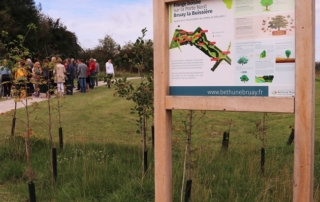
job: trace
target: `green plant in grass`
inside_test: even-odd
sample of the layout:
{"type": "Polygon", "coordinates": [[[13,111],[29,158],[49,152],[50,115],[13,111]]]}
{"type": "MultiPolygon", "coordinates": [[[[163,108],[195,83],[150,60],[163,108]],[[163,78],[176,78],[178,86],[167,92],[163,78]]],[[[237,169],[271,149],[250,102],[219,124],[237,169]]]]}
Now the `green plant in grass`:
{"type": "Polygon", "coordinates": [[[143,143],[142,149],[143,151],[143,159],[142,163],[143,167],[143,174],[145,174],[147,170],[147,161],[146,156],[147,152],[147,148],[146,144],[147,140],[147,119],[153,117],[154,109],[153,102],[154,104],[154,89],[153,74],[147,74],[145,77],[142,73],[146,62],[152,59],[152,55],[147,54],[147,50],[145,52],[144,41],[145,34],[147,31],[145,27],[142,31],[142,36],[137,38],[135,45],[136,55],[136,60],[131,61],[138,69],[141,75],[141,79],[139,84],[135,88],[131,82],[126,79],[126,76],[122,79],[116,79],[115,84],[115,91],[114,96],[124,97],[128,100],[132,100],[136,105],[131,109],[131,113],[137,113],[139,118],[138,117],[137,124],[140,129],[136,131],[142,135],[143,143]]]}
{"type": "Polygon", "coordinates": [[[144,77],[141,77],[140,83],[135,87],[133,86],[132,82],[128,81],[126,77],[120,79],[116,79],[115,84],[114,82],[115,87],[115,91],[114,96],[124,97],[128,100],[132,100],[136,105],[131,109],[131,113],[137,113],[138,117],[137,124],[139,128],[136,132],[142,135],[143,143],[142,149],[143,151],[143,156],[144,173],[146,173],[146,166],[144,163],[146,160],[144,155],[147,151],[146,143],[147,141],[147,119],[153,117],[154,109],[153,102],[154,104],[154,87],[153,76],[154,75],[150,74],[144,77]]]}
{"type": "Polygon", "coordinates": [[[183,195],[184,191],[183,190],[185,182],[185,173],[187,173],[187,177],[186,192],[185,201],[189,201],[191,196],[192,176],[192,171],[194,166],[194,162],[195,160],[192,156],[193,151],[191,137],[192,139],[193,127],[205,116],[206,112],[207,111],[202,111],[198,112],[193,110],[188,110],[188,111],[180,113],[180,118],[181,116],[179,130],[179,132],[181,127],[182,132],[184,132],[186,136],[186,144],[184,162],[183,171],[183,175],[181,193],[181,202],[183,201],[183,195]]]}
{"type": "MultiPolygon", "coordinates": [[[[153,169],[149,169],[143,180],[141,180],[141,147],[140,136],[135,135],[130,131],[136,131],[135,120],[137,116],[129,114],[128,110],[134,106],[134,102],[112,96],[112,92],[98,87],[90,96],[77,95],[63,99],[62,117],[68,117],[68,123],[63,126],[66,132],[66,147],[57,157],[63,162],[58,164],[59,179],[54,187],[50,182],[52,178],[50,170],[49,149],[33,143],[34,136],[49,137],[41,124],[34,124],[37,120],[31,119],[34,134],[31,139],[32,151],[32,165],[36,173],[37,191],[37,196],[44,201],[128,201],[154,201],[154,190],[153,169]],[[100,163],[103,155],[108,157],[100,163]],[[94,114],[90,113],[93,109],[97,109],[94,114]],[[97,155],[102,150],[102,155],[97,155]]],[[[206,115],[194,129],[192,136],[192,148],[197,150],[192,155],[196,161],[193,166],[192,175],[193,179],[192,194],[193,201],[292,201],[293,147],[289,147],[284,144],[287,139],[287,127],[294,121],[293,114],[268,113],[267,122],[267,132],[268,160],[265,166],[266,175],[261,176],[260,169],[260,150],[261,146],[260,133],[252,123],[261,119],[262,113],[208,111],[206,115]],[[233,137],[228,152],[224,155],[220,155],[221,139],[221,132],[226,129],[226,120],[233,120],[232,130],[236,133],[233,137]],[[253,138],[253,132],[260,137],[253,138]]],[[[173,201],[180,201],[183,161],[185,150],[185,133],[173,131],[173,153],[172,157],[173,201]]],[[[0,184],[0,201],[25,201],[28,195],[25,181],[13,177],[0,184]]],[[[320,191],[319,187],[320,171],[320,141],[319,130],[316,129],[315,144],[315,154],[314,201],[319,201],[320,191]]],[[[0,115],[0,152],[6,145],[6,137],[10,133],[9,124],[10,113],[0,115]]],[[[20,154],[13,154],[25,169],[25,142],[21,138],[20,149],[20,154]]],[[[319,92],[320,82],[316,82],[316,121],[319,117],[319,92]]],[[[47,110],[36,110],[33,115],[40,116],[47,120],[47,110]]],[[[173,110],[174,127],[180,118],[179,110],[173,110]]],[[[12,158],[6,155],[5,159],[0,157],[0,170],[6,166],[6,161],[12,158]]],[[[16,115],[24,117],[25,110],[19,108],[16,115]]],[[[54,109],[54,125],[58,126],[57,113],[54,109]]],[[[139,84],[141,80],[131,80],[134,86],[139,84]]],[[[39,102],[41,108],[46,108],[46,102],[39,102]]],[[[19,123],[17,131],[24,130],[19,123]]],[[[5,153],[10,154],[13,149],[5,153]]]]}

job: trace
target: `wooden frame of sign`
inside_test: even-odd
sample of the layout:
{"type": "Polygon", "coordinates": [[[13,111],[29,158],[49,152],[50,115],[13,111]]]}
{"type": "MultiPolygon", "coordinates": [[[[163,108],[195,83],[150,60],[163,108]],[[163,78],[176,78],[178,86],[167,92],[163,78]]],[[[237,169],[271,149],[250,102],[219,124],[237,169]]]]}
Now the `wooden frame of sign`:
{"type": "Polygon", "coordinates": [[[153,0],[154,24],[154,51],[155,119],[155,202],[165,201],[168,202],[172,201],[172,139],[171,135],[172,119],[172,109],[202,110],[241,111],[291,113],[295,114],[294,168],[293,185],[293,202],[308,201],[313,201],[313,180],[314,158],[314,133],[315,87],[314,83],[315,77],[315,0],[296,0],[295,6],[296,26],[295,42],[296,50],[296,60],[295,97],[290,98],[260,97],[231,97],[173,96],[169,96],[169,30],[169,4],[176,2],[185,2],[185,0],[153,0]]]}

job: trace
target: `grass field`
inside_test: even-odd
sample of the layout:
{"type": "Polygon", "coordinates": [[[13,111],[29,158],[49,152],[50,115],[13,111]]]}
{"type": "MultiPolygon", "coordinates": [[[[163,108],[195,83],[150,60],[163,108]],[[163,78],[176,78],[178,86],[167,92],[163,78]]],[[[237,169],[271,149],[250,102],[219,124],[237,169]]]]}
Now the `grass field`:
{"type": "MultiPolygon", "coordinates": [[[[64,150],[58,150],[58,177],[57,182],[53,182],[51,170],[50,148],[48,144],[48,115],[46,102],[39,103],[39,108],[31,114],[32,142],[32,167],[35,177],[36,194],[39,201],[154,201],[154,162],[149,129],[148,151],[149,163],[148,173],[142,177],[141,147],[141,137],[136,133],[136,115],[129,112],[134,103],[121,98],[113,97],[114,89],[99,87],[85,94],[77,93],[62,99],[62,122],[65,144],[64,150]]],[[[260,171],[260,150],[261,146],[260,133],[254,124],[262,119],[262,113],[218,112],[209,111],[205,116],[195,127],[192,138],[194,162],[193,173],[192,201],[292,201],[293,171],[293,145],[287,147],[286,142],[291,131],[289,127],[294,125],[294,116],[290,114],[267,113],[266,122],[266,163],[264,176],[260,171]],[[226,154],[220,153],[223,132],[228,130],[230,120],[232,120],[229,149],[226,154]]],[[[25,145],[22,136],[26,130],[24,109],[19,109],[17,113],[18,118],[15,138],[10,137],[12,113],[7,113],[0,116],[1,127],[0,132],[0,201],[26,201],[28,197],[25,152],[25,145]]],[[[182,179],[185,143],[186,136],[181,131],[182,111],[174,111],[173,116],[173,201],[180,201],[180,195],[182,179]]],[[[316,128],[314,189],[315,201],[320,201],[320,129],[318,124],[320,112],[320,77],[316,79],[316,128]]],[[[58,149],[58,112],[54,110],[53,122],[55,145],[58,149]]],[[[56,106],[57,101],[53,98],[52,102],[56,106]]],[[[153,123],[150,119],[148,128],[153,123]]]]}

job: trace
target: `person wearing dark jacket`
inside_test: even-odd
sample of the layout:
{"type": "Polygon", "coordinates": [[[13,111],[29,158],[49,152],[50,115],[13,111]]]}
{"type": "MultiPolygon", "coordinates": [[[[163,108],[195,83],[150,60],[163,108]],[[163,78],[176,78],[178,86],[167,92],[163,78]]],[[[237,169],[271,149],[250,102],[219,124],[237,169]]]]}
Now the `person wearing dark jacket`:
{"type": "Polygon", "coordinates": [[[3,66],[0,66],[0,98],[2,94],[3,91],[3,98],[7,98],[7,99],[11,97],[11,93],[12,79],[12,75],[10,70],[8,69],[7,64],[7,60],[4,59],[2,63],[3,66]]]}
{"type": "Polygon", "coordinates": [[[67,93],[65,94],[69,95],[73,95],[74,82],[75,74],[75,67],[73,61],[70,60],[72,59],[67,59],[69,60],[68,63],[66,70],[67,74],[67,79],[66,83],[67,87],[67,93]]]}

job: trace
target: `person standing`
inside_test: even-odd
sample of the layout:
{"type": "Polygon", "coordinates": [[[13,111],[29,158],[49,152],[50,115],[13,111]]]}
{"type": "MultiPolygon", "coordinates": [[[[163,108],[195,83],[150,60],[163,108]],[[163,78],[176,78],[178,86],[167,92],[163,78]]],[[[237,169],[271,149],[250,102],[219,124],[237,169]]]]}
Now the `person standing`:
{"type": "Polygon", "coordinates": [[[20,98],[24,99],[27,95],[26,96],[27,80],[28,72],[25,67],[25,61],[23,60],[19,62],[19,67],[15,73],[15,75],[14,77],[16,81],[16,85],[15,87],[18,92],[18,96],[20,96],[20,98]]]}
{"type": "Polygon", "coordinates": [[[80,87],[80,92],[82,93],[86,93],[86,84],[87,72],[88,66],[83,63],[84,61],[85,60],[81,59],[79,60],[78,61],[78,66],[77,70],[78,76],[80,87]]]}
{"type": "Polygon", "coordinates": [[[74,82],[75,74],[75,66],[72,60],[71,62],[71,59],[69,59],[67,69],[66,68],[67,74],[67,79],[66,84],[67,82],[66,86],[67,84],[67,90],[66,94],[69,95],[73,95],[74,82]]]}
{"type": "Polygon", "coordinates": [[[61,58],[58,58],[57,61],[55,68],[53,74],[54,72],[54,81],[57,85],[57,90],[58,94],[63,95],[64,93],[64,86],[66,70],[63,64],[60,63],[62,62],[61,58]]]}
{"type": "Polygon", "coordinates": [[[27,82],[28,80],[27,85],[27,96],[33,96],[31,95],[35,92],[33,82],[32,84],[31,79],[33,76],[32,71],[33,73],[33,64],[31,59],[29,58],[28,58],[25,63],[25,69],[28,71],[27,82]]]}
{"type": "Polygon", "coordinates": [[[52,71],[50,71],[49,65],[49,61],[48,59],[44,59],[42,63],[42,73],[39,87],[40,91],[40,93],[44,93],[47,97],[50,94],[49,89],[52,85],[51,83],[52,71]]]}
{"type": "Polygon", "coordinates": [[[99,76],[100,72],[100,68],[99,63],[95,60],[97,59],[94,59],[95,65],[96,79],[95,77],[96,86],[98,86],[99,76]]]}
{"type": "Polygon", "coordinates": [[[111,64],[112,60],[110,58],[106,64],[106,70],[107,80],[107,84],[108,88],[110,88],[111,82],[111,80],[114,75],[114,68],[112,62],[111,64]]]}
{"type": "Polygon", "coordinates": [[[93,58],[90,58],[90,64],[89,62],[90,70],[90,88],[93,89],[95,84],[96,73],[95,68],[95,63],[93,58]]]}
{"type": "Polygon", "coordinates": [[[0,88],[1,86],[0,92],[0,96],[2,95],[2,91],[3,93],[3,97],[8,99],[11,95],[12,77],[11,71],[9,70],[7,66],[7,62],[6,59],[4,59],[0,68],[0,88]],[[2,90],[3,88],[3,91],[2,90]]]}
{"type": "Polygon", "coordinates": [[[86,84],[86,92],[90,92],[89,91],[91,87],[91,85],[90,81],[91,83],[90,78],[90,64],[87,60],[86,63],[85,63],[87,67],[87,71],[86,84]]]}
{"type": "Polygon", "coordinates": [[[42,70],[40,64],[40,62],[38,61],[34,63],[34,66],[32,74],[33,82],[35,86],[35,92],[32,94],[37,97],[39,96],[40,87],[39,89],[40,83],[40,79],[42,74],[42,70]]]}

